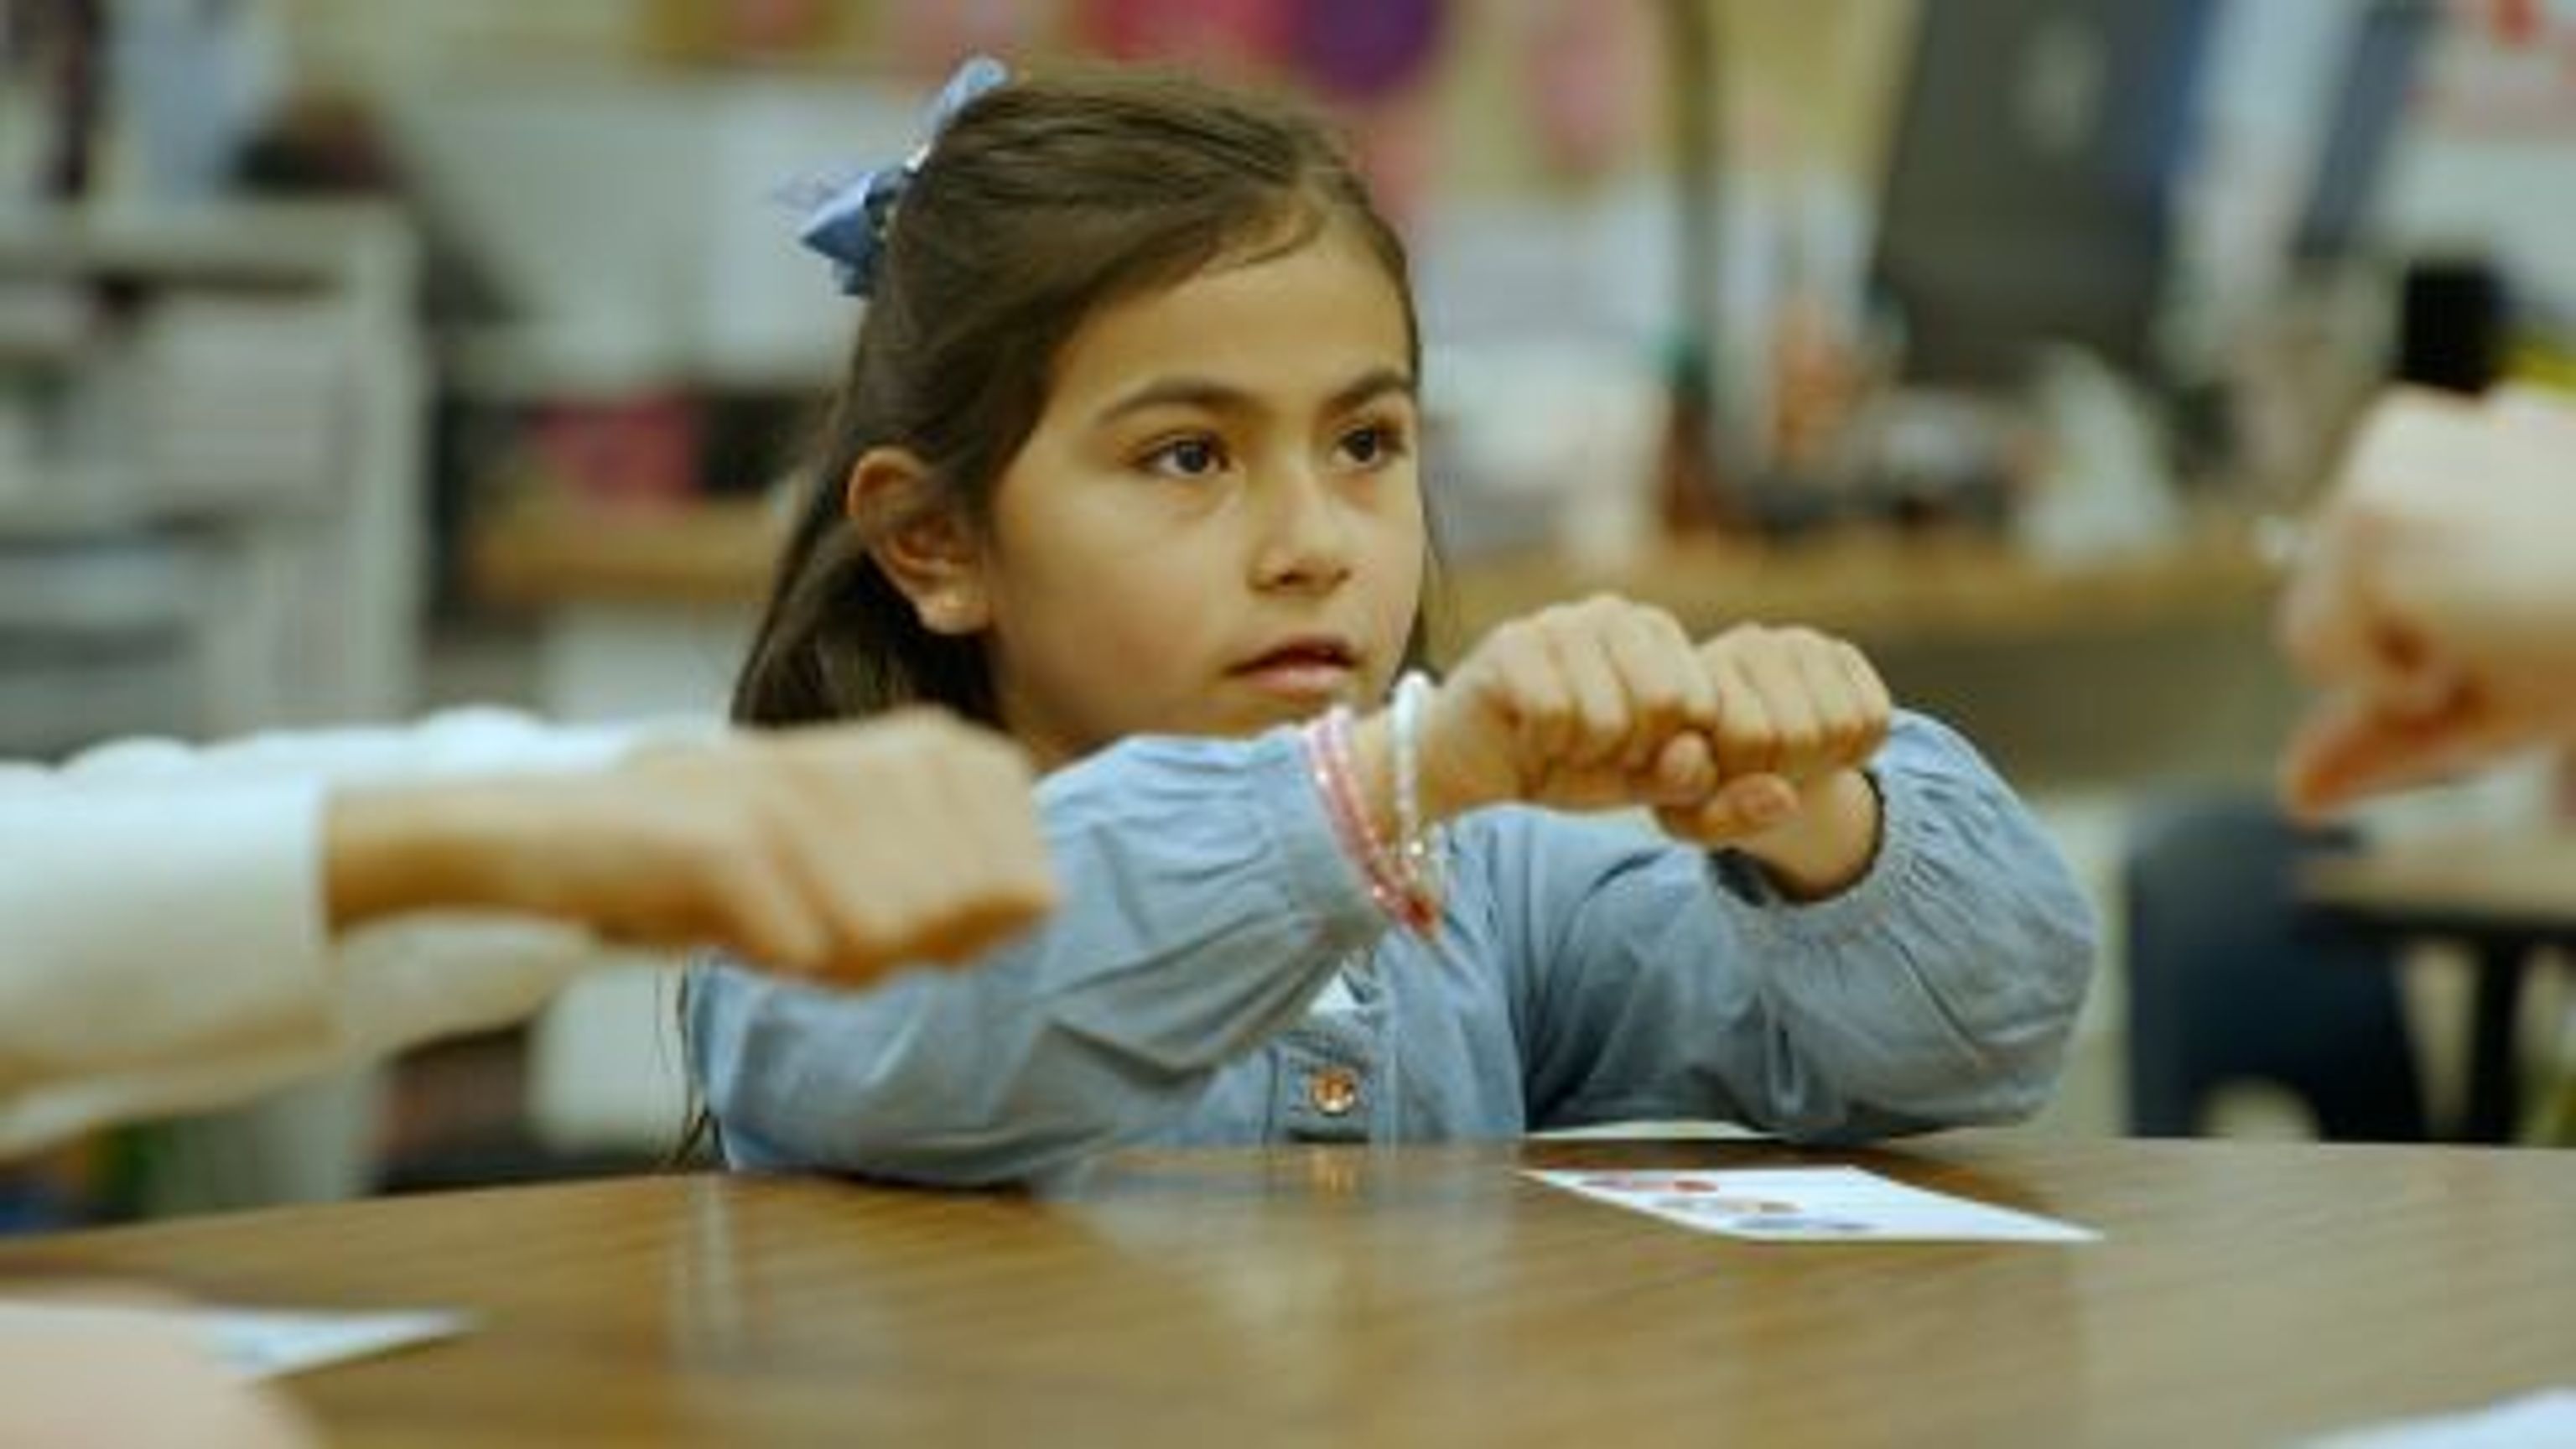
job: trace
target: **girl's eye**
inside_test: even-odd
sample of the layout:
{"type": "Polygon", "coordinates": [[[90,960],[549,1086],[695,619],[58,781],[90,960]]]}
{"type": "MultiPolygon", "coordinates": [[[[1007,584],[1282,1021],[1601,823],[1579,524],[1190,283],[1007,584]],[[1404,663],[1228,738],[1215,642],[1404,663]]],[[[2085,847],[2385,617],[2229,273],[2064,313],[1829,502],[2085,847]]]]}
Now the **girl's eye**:
{"type": "Polygon", "coordinates": [[[1226,462],[1223,448],[1215,439],[1207,437],[1185,437],[1161,445],[1144,454],[1143,464],[1148,470],[1162,476],[1180,478],[1205,478],[1222,471],[1226,462]]]}
{"type": "Polygon", "coordinates": [[[1376,423],[1358,428],[1344,435],[1339,446],[1345,460],[1358,467],[1373,467],[1404,454],[1404,440],[1401,430],[1392,424],[1376,423]]]}

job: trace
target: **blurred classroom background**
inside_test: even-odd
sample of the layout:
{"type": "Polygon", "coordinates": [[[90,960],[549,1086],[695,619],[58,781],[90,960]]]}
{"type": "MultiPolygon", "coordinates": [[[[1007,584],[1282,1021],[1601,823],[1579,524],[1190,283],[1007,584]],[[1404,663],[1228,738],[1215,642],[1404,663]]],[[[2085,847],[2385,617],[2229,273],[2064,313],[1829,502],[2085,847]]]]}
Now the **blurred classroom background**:
{"type": "MultiPolygon", "coordinates": [[[[2359,403],[2393,378],[2473,392],[2503,377],[2576,388],[2576,5],[2564,0],[1173,0],[0,0],[0,755],[51,760],[119,734],[220,735],[490,701],[574,719],[719,712],[771,557],[773,491],[794,469],[857,318],[794,238],[790,183],[910,150],[922,102],[959,57],[1149,59],[1314,96],[1339,118],[1412,245],[1425,322],[1431,487],[1450,569],[1442,622],[1450,648],[1501,616],[1607,587],[1668,605],[1702,631],[1742,618],[1810,622],[1862,641],[1903,699],[1960,724],[2032,798],[2100,898],[2111,950],[2060,1102],[2040,1130],[2546,1137],[2563,1134],[2570,1005],[2554,944],[2576,926],[2576,863],[2550,761],[2407,803],[2345,839],[2294,832],[2267,809],[2269,766],[2300,699],[2269,647],[2267,545],[2321,483],[2359,403]],[[2403,839],[2437,842],[2391,874],[2342,866],[2403,839]]],[[[579,987],[538,1024],[213,1118],[112,1133],[17,1177],[30,1217],[174,1210],[650,1164],[682,1120],[668,981],[643,965],[579,987]]]]}

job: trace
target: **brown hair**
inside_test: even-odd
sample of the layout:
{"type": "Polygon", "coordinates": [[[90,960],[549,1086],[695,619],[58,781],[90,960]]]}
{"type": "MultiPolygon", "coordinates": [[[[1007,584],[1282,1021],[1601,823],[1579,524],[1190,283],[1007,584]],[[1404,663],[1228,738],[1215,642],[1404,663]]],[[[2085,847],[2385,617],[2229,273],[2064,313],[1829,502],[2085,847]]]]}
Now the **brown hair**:
{"type": "Polygon", "coordinates": [[[853,717],[909,702],[933,703],[998,726],[982,640],[930,633],[867,552],[873,530],[848,518],[843,494],[852,468],[873,447],[904,447],[926,466],[930,494],[906,506],[956,509],[977,528],[988,522],[991,490],[1040,420],[1060,350],[1099,308],[1228,260],[1289,252],[1331,225],[1348,226],[1384,265],[1402,300],[1415,371],[1420,350],[1404,248],[1341,149],[1314,117],[1291,105],[1156,71],[1104,70],[1013,81],[969,103],[941,133],[889,220],[863,322],[732,704],[738,721],[769,725],[853,717]]]}

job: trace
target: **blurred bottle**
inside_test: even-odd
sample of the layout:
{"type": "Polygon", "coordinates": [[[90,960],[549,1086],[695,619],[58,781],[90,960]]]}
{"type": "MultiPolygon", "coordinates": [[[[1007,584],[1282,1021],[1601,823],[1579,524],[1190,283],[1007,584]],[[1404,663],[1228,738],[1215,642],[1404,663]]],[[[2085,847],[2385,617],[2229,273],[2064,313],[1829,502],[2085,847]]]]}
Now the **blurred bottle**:
{"type": "Polygon", "coordinates": [[[1714,385],[1706,356],[1697,346],[1677,346],[1667,367],[1667,406],[1657,465],[1656,503],[1661,528],[1668,537],[1741,529],[1750,521],[1727,492],[1717,458],[1714,385]]]}
{"type": "Polygon", "coordinates": [[[2494,265],[2481,258],[2425,259],[2408,266],[2402,283],[2394,374],[2399,381],[2467,395],[2481,394],[2497,380],[2503,365],[2508,318],[2506,285],[2494,265]]]}

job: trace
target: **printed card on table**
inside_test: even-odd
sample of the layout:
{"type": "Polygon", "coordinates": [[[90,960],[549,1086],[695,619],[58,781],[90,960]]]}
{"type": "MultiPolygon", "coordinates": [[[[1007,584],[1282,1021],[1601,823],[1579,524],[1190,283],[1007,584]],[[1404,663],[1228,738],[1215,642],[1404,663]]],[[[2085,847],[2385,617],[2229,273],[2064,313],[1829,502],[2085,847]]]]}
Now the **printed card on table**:
{"type": "Polygon", "coordinates": [[[73,1301],[0,1301],[0,1343],[11,1333],[56,1333],[87,1330],[151,1329],[193,1338],[237,1377],[248,1379],[275,1378],[457,1336],[474,1328],[472,1315],[450,1310],[417,1310],[376,1312],[298,1311],[183,1305],[136,1305],[73,1301]]]}
{"type": "Polygon", "coordinates": [[[1697,1230],[1760,1241],[1806,1242],[1975,1241],[2086,1242],[2100,1235],[2075,1224],[1911,1187],[1855,1167],[1743,1170],[1531,1170],[1526,1175],[1551,1186],[1697,1230]]]}

